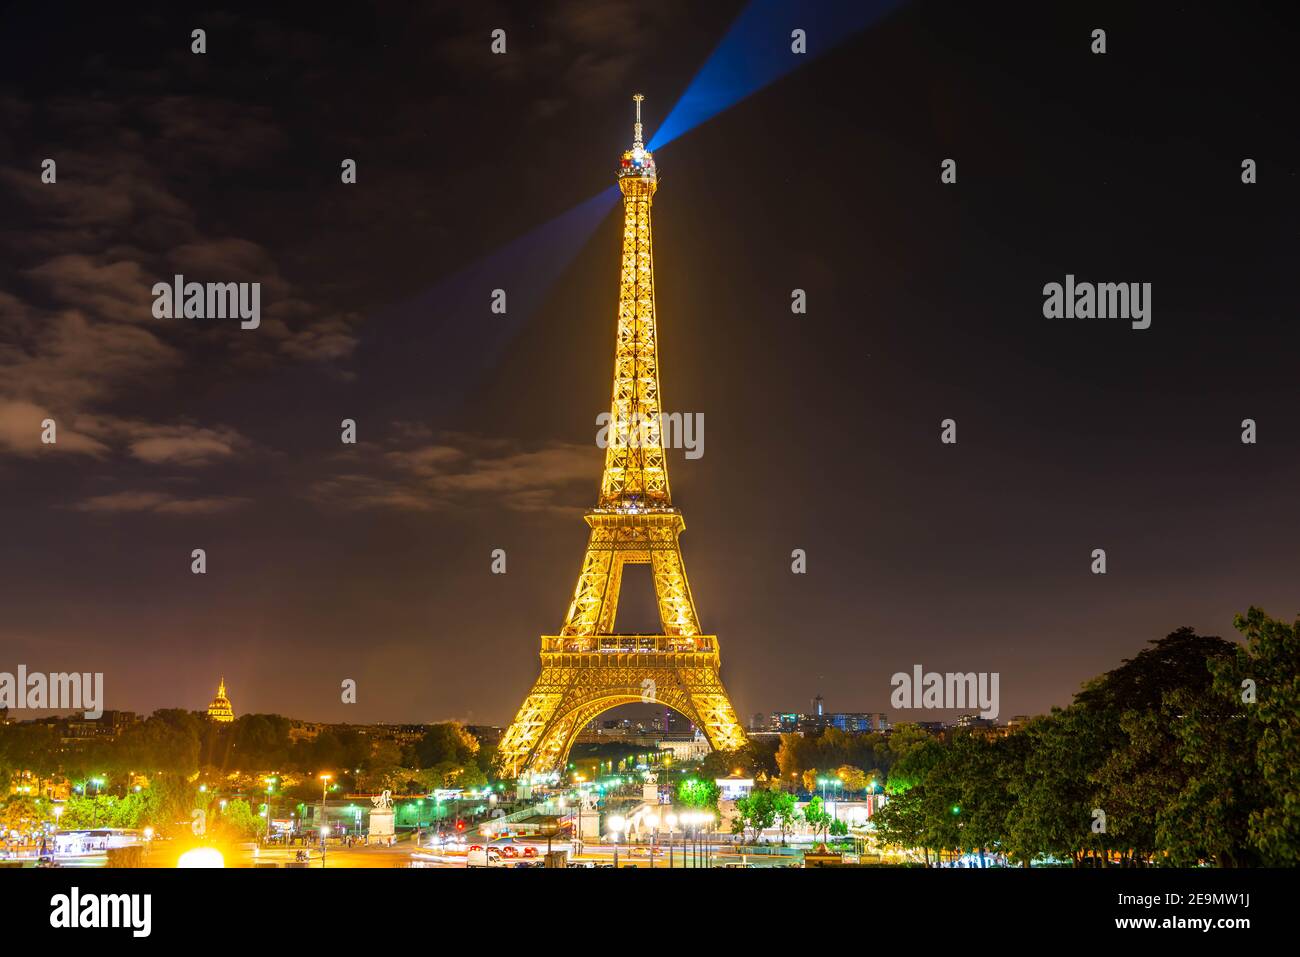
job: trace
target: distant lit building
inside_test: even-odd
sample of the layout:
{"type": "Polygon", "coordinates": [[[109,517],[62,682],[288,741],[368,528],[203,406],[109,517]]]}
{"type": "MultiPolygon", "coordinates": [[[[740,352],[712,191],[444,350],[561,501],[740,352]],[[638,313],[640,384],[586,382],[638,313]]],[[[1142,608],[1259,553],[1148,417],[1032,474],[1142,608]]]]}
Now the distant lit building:
{"type": "Polygon", "coordinates": [[[796,732],[809,735],[816,735],[831,727],[847,732],[881,732],[889,730],[890,726],[887,715],[883,713],[828,713],[823,710],[823,703],[820,695],[813,703],[813,713],[772,712],[766,729],[775,732],[796,732]]]}
{"type": "Polygon", "coordinates": [[[105,737],[116,738],[139,719],[135,712],[107,710],[97,719],[88,719],[81,716],[74,715],[64,719],[57,719],[55,726],[60,728],[61,741],[66,744],[89,738],[105,737]]]}
{"type": "Polygon", "coordinates": [[[290,743],[297,743],[301,741],[314,741],[320,734],[324,727],[321,723],[303,721],[295,719],[291,721],[288,733],[290,743]]]}
{"type": "Polygon", "coordinates": [[[890,726],[886,713],[831,713],[824,716],[824,725],[848,732],[879,732],[888,730],[890,726]]]}
{"type": "Polygon", "coordinates": [[[711,750],[709,743],[703,734],[697,729],[693,735],[664,735],[657,740],[658,750],[671,752],[674,762],[701,761],[711,750]]]}
{"type": "Polygon", "coordinates": [[[227,695],[224,683],[224,677],[222,677],[216,696],[209,705],[207,711],[207,716],[212,720],[219,723],[230,723],[234,721],[234,712],[230,701],[227,695]]]}
{"type": "Polygon", "coordinates": [[[773,731],[786,732],[794,732],[799,730],[802,719],[806,717],[797,713],[773,712],[770,719],[769,729],[773,731]]]}
{"type": "Polygon", "coordinates": [[[720,790],[720,799],[726,801],[734,801],[748,796],[754,787],[754,779],[739,775],[728,775],[730,776],[715,779],[716,784],[720,790]]]}

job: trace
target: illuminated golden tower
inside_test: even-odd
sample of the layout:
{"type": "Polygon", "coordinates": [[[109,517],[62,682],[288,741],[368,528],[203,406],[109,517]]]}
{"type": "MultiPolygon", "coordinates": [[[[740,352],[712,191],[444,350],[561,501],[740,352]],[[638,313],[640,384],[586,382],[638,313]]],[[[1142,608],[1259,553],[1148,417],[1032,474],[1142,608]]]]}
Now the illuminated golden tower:
{"type": "Polygon", "coordinates": [[[230,723],[234,721],[233,709],[224,685],[224,678],[222,676],[216,696],[210,704],[207,710],[207,715],[210,719],[219,723],[230,723]]]}
{"type": "Polygon", "coordinates": [[[662,433],[654,294],[651,206],[658,179],[653,155],[644,148],[638,93],[633,148],[623,153],[617,178],[625,205],[617,332],[609,435],[598,506],[585,515],[591,536],[573,598],[559,635],[541,637],[541,674],[503,737],[498,758],[503,775],[543,774],[562,769],[574,741],[586,724],[608,709],[627,703],[651,702],[673,708],[702,730],[714,749],[731,750],[747,742],[719,676],[720,657],[716,636],[702,635],[678,542],[685,525],[681,513],[672,507],[662,433]],[[662,627],[661,635],[613,634],[623,569],[626,563],[650,564],[662,627]]]}

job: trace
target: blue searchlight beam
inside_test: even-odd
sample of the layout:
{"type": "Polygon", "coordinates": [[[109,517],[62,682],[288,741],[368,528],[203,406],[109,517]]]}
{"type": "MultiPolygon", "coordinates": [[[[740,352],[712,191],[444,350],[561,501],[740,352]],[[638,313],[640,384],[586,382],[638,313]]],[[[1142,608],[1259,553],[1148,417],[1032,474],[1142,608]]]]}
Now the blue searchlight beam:
{"type": "Polygon", "coordinates": [[[752,0],[736,20],[657,130],[647,148],[654,151],[839,44],[903,4],[904,0],[817,0],[811,3],[791,0],[752,0]],[[806,53],[792,52],[795,29],[805,30],[806,53]]]}

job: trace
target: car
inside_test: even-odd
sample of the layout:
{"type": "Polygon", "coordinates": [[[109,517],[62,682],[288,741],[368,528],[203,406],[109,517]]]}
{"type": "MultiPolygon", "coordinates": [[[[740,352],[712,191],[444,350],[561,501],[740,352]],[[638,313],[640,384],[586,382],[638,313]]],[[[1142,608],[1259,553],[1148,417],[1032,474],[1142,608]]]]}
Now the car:
{"type": "Polygon", "coordinates": [[[472,845],[468,851],[466,863],[468,867],[480,867],[503,866],[505,862],[503,856],[497,848],[487,847],[480,845],[472,845]]]}

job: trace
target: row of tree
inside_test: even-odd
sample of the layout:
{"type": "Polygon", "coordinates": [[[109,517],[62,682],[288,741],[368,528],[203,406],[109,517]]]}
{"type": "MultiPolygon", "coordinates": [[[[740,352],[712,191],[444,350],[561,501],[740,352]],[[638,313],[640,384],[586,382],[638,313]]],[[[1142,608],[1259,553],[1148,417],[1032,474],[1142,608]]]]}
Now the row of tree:
{"type": "Polygon", "coordinates": [[[979,852],[996,850],[1018,864],[1046,858],[1089,864],[1147,865],[1292,866],[1300,862],[1300,621],[1289,625],[1253,608],[1235,621],[1245,640],[1241,645],[1181,628],[1086,685],[1068,707],[1032,721],[1022,730],[999,738],[964,732],[922,742],[902,755],[887,773],[888,803],[874,819],[878,836],[889,843],[917,849],[979,852]]]}
{"type": "Polygon", "coordinates": [[[756,841],[765,830],[775,827],[779,830],[783,844],[793,829],[803,822],[825,837],[848,834],[848,825],[828,812],[820,796],[815,796],[800,810],[793,792],[777,788],[757,788],[735,802],[736,815],[731,822],[731,831],[745,839],[756,841]]]}
{"type": "Polygon", "coordinates": [[[829,727],[819,735],[781,734],[779,741],[753,740],[739,750],[712,752],[702,760],[696,772],[701,777],[722,777],[739,771],[780,790],[809,794],[820,793],[823,779],[834,782],[831,786],[839,798],[881,791],[892,766],[912,749],[931,740],[933,735],[914,725],[901,724],[888,734],[873,732],[847,732],[829,727]]]}
{"type": "Polygon", "coordinates": [[[64,831],[100,828],[153,829],[160,834],[180,835],[187,830],[193,833],[199,819],[194,812],[202,811],[201,826],[203,834],[224,836],[232,840],[245,840],[258,837],[265,832],[267,825],[261,806],[244,799],[235,799],[219,803],[196,788],[173,782],[173,786],[152,787],[121,796],[103,794],[91,796],[74,795],[58,806],[60,812],[56,817],[54,804],[51,800],[25,795],[12,796],[0,809],[0,830],[6,837],[15,832],[24,840],[40,834],[45,825],[56,825],[64,831]]]}
{"type": "MultiPolygon", "coordinates": [[[[99,778],[98,790],[106,789],[127,797],[131,773],[145,776],[153,787],[200,776],[221,780],[233,772],[249,776],[278,773],[303,776],[331,770],[340,784],[361,790],[428,791],[438,787],[477,787],[485,784],[492,757],[466,729],[454,721],[429,725],[422,737],[407,746],[351,727],[324,728],[314,740],[293,741],[289,734],[291,721],[278,715],[244,715],[227,725],[218,725],[193,712],[165,708],[134,724],[114,738],[100,737],[67,741],[57,723],[29,722],[0,725],[0,786],[5,792],[18,773],[29,772],[36,780],[35,794],[45,793],[47,783],[66,779],[78,785],[99,778]]],[[[318,785],[306,781],[300,799],[319,795],[318,785]]]]}

